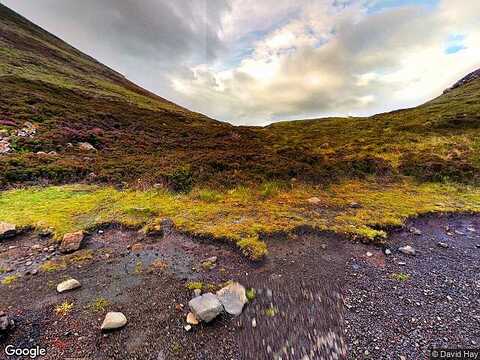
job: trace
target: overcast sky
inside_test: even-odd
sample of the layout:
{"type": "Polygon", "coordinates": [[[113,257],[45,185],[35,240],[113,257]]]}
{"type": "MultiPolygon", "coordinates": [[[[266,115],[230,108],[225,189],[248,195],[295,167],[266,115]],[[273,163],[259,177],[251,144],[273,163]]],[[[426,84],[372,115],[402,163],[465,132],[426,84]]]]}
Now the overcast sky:
{"type": "Polygon", "coordinates": [[[131,80],[174,102],[217,119],[239,124],[263,125],[274,121],[336,115],[366,115],[419,104],[438,95],[447,87],[467,73],[480,67],[480,0],[136,0],[3,0],[4,4],[93,57],[122,73],[131,80]]]}

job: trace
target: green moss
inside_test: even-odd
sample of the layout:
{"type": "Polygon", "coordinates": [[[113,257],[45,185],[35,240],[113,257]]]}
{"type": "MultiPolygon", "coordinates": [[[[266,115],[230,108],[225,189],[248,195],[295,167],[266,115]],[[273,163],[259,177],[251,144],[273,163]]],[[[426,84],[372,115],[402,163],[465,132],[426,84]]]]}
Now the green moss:
{"type": "Polygon", "coordinates": [[[272,306],[272,307],[267,308],[264,312],[267,317],[275,317],[278,313],[279,312],[277,308],[272,306]]]}
{"type": "Polygon", "coordinates": [[[89,304],[89,308],[94,312],[103,312],[110,306],[110,302],[106,299],[102,297],[99,297],[94,300],[89,304]]]}
{"type": "Polygon", "coordinates": [[[256,290],[253,288],[248,288],[246,291],[246,296],[248,301],[251,302],[256,298],[256,290]]]}
{"type": "Polygon", "coordinates": [[[204,284],[201,282],[189,282],[185,285],[186,289],[193,291],[194,290],[202,290],[204,288],[204,284]]]}
{"type": "Polygon", "coordinates": [[[19,275],[8,275],[10,276],[6,276],[3,280],[2,278],[1,284],[7,286],[12,284],[17,281],[20,277],[19,275]]]}
{"type": "Polygon", "coordinates": [[[67,264],[63,259],[61,260],[49,260],[43,263],[39,267],[41,271],[46,272],[54,272],[62,270],[64,270],[67,268],[67,264]]]}
{"type": "Polygon", "coordinates": [[[66,301],[60,304],[55,307],[55,313],[60,316],[65,316],[67,315],[72,311],[74,307],[74,303],[72,302],[66,301]]]}
{"type": "Polygon", "coordinates": [[[402,273],[395,273],[390,275],[390,277],[394,280],[398,281],[403,282],[410,280],[411,276],[410,274],[402,273]]]}

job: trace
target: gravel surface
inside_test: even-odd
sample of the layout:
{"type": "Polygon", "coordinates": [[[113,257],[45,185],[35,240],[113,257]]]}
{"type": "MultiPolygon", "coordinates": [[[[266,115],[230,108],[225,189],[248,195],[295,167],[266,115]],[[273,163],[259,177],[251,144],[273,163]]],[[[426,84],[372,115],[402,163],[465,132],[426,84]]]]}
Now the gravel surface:
{"type": "Polygon", "coordinates": [[[44,260],[62,258],[46,239],[28,233],[0,243],[0,267],[12,270],[7,274],[0,274],[0,281],[13,273],[22,277],[8,286],[0,285],[0,311],[5,311],[16,323],[16,328],[0,338],[0,359],[6,359],[3,346],[31,347],[38,345],[47,349],[46,359],[80,359],[84,360],[127,359],[169,360],[174,359],[260,359],[290,359],[294,360],[333,359],[352,359],[425,359],[430,347],[459,347],[478,348],[480,343],[480,247],[480,216],[429,216],[413,221],[403,230],[394,232],[387,242],[392,255],[385,255],[384,250],[370,245],[356,244],[333,235],[303,232],[289,239],[273,238],[268,240],[270,255],[263,264],[251,264],[228,245],[196,239],[168,230],[163,238],[146,238],[137,232],[112,227],[87,238],[85,245],[95,255],[91,261],[70,263],[66,269],[53,272],[35,272],[44,260]],[[238,318],[223,314],[210,324],[195,326],[189,331],[184,330],[189,301],[194,294],[184,286],[190,280],[218,286],[228,280],[235,280],[256,290],[256,297],[238,318]],[[109,333],[101,333],[100,326],[107,311],[121,311],[129,319],[126,328],[109,333]],[[81,288],[64,294],[56,294],[56,284],[72,276],[83,284],[81,288]],[[55,307],[65,302],[73,303],[73,309],[64,316],[56,314],[55,307]],[[212,270],[201,269],[202,259],[217,256],[216,266],[212,270]],[[402,254],[397,250],[408,244],[416,250],[416,256],[402,254]],[[104,309],[94,309],[93,304],[100,298],[108,301],[104,309]]]}

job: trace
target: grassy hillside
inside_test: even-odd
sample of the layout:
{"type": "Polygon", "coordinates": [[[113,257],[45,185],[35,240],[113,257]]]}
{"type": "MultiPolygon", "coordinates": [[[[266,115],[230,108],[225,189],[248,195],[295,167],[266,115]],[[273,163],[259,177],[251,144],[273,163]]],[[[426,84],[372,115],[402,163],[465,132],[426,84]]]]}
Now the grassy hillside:
{"type": "Polygon", "coordinates": [[[194,185],[211,185],[228,187],[274,180],[289,181],[294,178],[312,183],[325,183],[343,179],[376,176],[393,180],[401,176],[412,176],[421,180],[474,182],[478,180],[480,163],[480,81],[476,80],[460,87],[420,107],[366,118],[339,118],[280,123],[265,128],[235,127],[189,111],[148,92],[131,83],[119,74],[73,48],[6,8],[0,5],[0,86],[3,90],[0,105],[0,135],[11,151],[0,156],[0,187],[5,188],[20,184],[88,182],[118,184],[124,182],[137,186],[146,187],[159,183],[174,190],[187,190],[194,185]],[[84,152],[78,147],[80,142],[89,142],[97,151],[84,152]],[[26,125],[36,132],[30,136],[19,136],[26,125]],[[44,155],[52,150],[58,154],[44,155]]]}

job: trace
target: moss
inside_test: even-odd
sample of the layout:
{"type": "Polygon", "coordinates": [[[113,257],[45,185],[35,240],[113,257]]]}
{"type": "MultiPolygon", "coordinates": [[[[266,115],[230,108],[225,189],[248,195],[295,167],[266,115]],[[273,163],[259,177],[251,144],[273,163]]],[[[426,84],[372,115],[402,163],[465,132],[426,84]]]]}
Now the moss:
{"type": "Polygon", "coordinates": [[[67,268],[67,264],[63,259],[61,260],[49,260],[43,263],[39,267],[41,271],[46,272],[54,272],[62,270],[64,270],[67,268]]]}
{"type": "Polygon", "coordinates": [[[7,286],[12,284],[17,281],[20,277],[19,275],[8,275],[10,276],[6,276],[3,280],[2,278],[1,284],[7,286]]]}
{"type": "Polygon", "coordinates": [[[83,249],[85,250],[80,250],[69,256],[68,257],[68,263],[74,263],[91,261],[94,257],[94,253],[93,250],[89,249],[83,249]]]}
{"type": "Polygon", "coordinates": [[[395,273],[390,275],[391,279],[398,281],[403,282],[410,280],[411,276],[410,274],[402,273],[395,273]]]}
{"type": "Polygon", "coordinates": [[[185,285],[186,289],[193,291],[194,290],[203,290],[204,286],[204,283],[200,282],[189,282],[185,285]]]}
{"type": "Polygon", "coordinates": [[[264,312],[267,317],[275,317],[278,313],[279,312],[277,308],[272,306],[268,308],[267,308],[264,312]]]}
{"type": "Polygon", "coordinates": [[[256,298],[256,290],[253,288],[250,288],[246,289],[246,296],[248,301],[251,302],[256,298]]]}
{"type": "Polygon", "coordinates": [[[110,302],[106,299],[102,297],[99,297],[92,301],[89,305],[89,309],[94,312],[103,312],[110,306],[110,302]]]}

